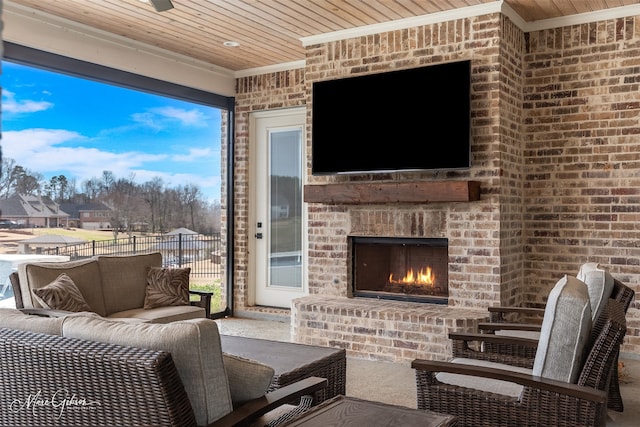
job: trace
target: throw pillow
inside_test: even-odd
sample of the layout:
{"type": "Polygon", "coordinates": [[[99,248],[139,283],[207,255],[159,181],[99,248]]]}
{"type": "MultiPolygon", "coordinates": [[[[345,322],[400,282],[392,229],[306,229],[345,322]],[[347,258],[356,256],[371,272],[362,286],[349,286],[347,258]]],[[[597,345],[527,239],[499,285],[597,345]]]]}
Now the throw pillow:
{"type": "Polygon", "coordinates": [[[601,267],[597,262],[584,263],[580,268],[576,278],[584,282],[587,286],[590,299],[592,314],[592,320],[595,322],[600,316],[610,297],[614,287],[614,279],[610,274],[607,269],[601,267]]]}
{"type": "Polygon", "coordinates": [[[39,303],[45,308],[75,312],[88,311],[92,311],[90,307],[85,300],[79,289],[72,279],[66,274],[62,272],[55,280],[43,287],[33,289],[32,292],[39,303]]]}
{"type": "Polygon", "coordinates": [[[576,278],[565,275],[556,284],[550,292],[546,306],[533,368],[533,375],[571,383],[576,383],[581,370],[592,328],[591,308],[588,290],[584,283],[576,278]]]}
{"type": "Polygon", "coordinates": [[[189,284],[190,268],[175,268],[149,267],[147,270],[147,283],[144,307],[146,309],[168,306],[189,305],[189,284]]]}
{"type": "Polygon", "coordinates": [[[275,373],[273,368],[260,362],[229,354],[223,353],[223,360],[228,379],[231,396],[234,407],[237,407],[249,400],[255,399],[263,396],[268,392],[275,373]]]}

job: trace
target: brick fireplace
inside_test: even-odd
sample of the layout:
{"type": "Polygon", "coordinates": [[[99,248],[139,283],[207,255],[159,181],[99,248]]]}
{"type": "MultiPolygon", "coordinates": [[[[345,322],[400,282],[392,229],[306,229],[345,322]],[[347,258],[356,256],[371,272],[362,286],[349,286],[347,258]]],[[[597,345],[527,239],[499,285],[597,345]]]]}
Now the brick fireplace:
{"type": "Polygon", "coordinates": [[[491,198],[482,200],[480,182],[461,180],[429,180],[392,184],[373,182],[344,185],[340,183],[310,184],[305,187],[305,201],[309,203],[309,296],[294,300],[292,304],[292,323],[295,340],[303,343],[345,348],[352,356],[391,361],[407,361],[415,358],[442,359],[451,355],[449,333],[476,331],[478,322],[488,319],[486,307],[500,295],[498,270],[484,259],[493,252],[472,243],[475,236],[482,245],[489,244],[498,224],[492,220],[491,198]],[[385,288],[390,274],[405,275],[405,269],[423,270],[431,266],[431,273],[442,280],[437,285],[441,292],[437,297],[431,289],[420,295],[412,295],[398,286],[394,293],[385,288]],[[365,282],[354,289],[355,280],[361,273],[365,282]],[[387,197],[393,197],[397,203],[386,203],[387,197]],[[418,203],[428,199],[431,203],[418,203]]]}
{"type": "Polygon", "coordinates": [[[386,300],[407,301],[440,304],[448,304],[448,240],[439,238],[406,238],[349,236],[350,251],[349,264],[351,273],[349,277],[351,296],[386,300]]]}
{"type": "Polygon", "coordinates": [[[311,221],[316,227],[310,237],[315,243],[309,253],[309,279],[310,295],[293,301],[291,314],[294,338],[297,342],[345,348],[351,356],[380,360],[407,361],[415,358],[442,359],[451,354],[448,333],[476,331],[478,322],[487,320],[487,310],[479,304],[486,304],[497,286],[486,287],[480,280],[499,280],[493,274],[496,269],[487,265],[475,265],[474,261],[482,259],[484,253],[466,245],[467,240],[460,237],[461,227],[472,215],[481,218],[480,211],[485,204],[479,201],[461,203],[445,203],[428,206],[412,204],[392,205],[348,204],[309,205],[311,221]],[[440,292],[437,296],[430,290],[415,296],[400,287],[393,292],[387,290],[390,267],[398,264],[421,271],[425,258],[430,260],[432,274],[446,280],[446,285],[438,285],[440,292]],[[361,277],[366,282],[360,286],[354,282],[362,272],[360,263],[375,263],[375,268],[366,268],[361,277]],[[476,305],[465,304],[466,298],[476,298],[476,305]],[[375,277],[381,278],[383,283],[371,286],[375,277]],[[400,261],[387,258],[401,253],[400,261]]]}
{"type": "MultiPolygon", "coordinates": [[[[512,51],[520,48],[522,34],[514,31],[508,22],[495,15],[444,23],[457,38],[426,38],[442,30],[437,24],[400,35],[408,38],[424,36],[425,50],[411,59],[376,56],[376,38],[364,38],[309,46],[305,74],[307,93],[315,80],[382,71],[387,69],[471,59],[471,98],[472,168],[463,170],[367,174],[355,176],[308,176],[304,194],[308,212],[308,296],[293,300],[291,312],[293,336],[297,342],[345,348],[351,356],[393,361],[407,361],[415,358],[444,359],[451,355],[449,333],[477,331],[477,323],[487,319],[487,306],[520,303],[521,261],[519,180],[509,189],[500,183],[519,177],[518,155],[502,156],[520,136],[512,132],[503,134],[499,124],[519,119],[517,110],[501,110],[507,105],[517,105],[521,100],[511,99],[513,83],[503,78],[503,61],[510,62],[512,51]],[[408,298],[405,291],[395,293],[395,298],[387,298],[385,290],[370,290],[353,288],[352,247],[354,237],[377,239],[390,237],[409,240],[434,239],[447,242],[446,269],[435,274],[447,280],[440,286],[447,294],[408,298]],[[501,30],[510,37],[501,40],[500,48],[495,50],[493,42],[501,30]],[[348,65],[343,55],[351,56],[348,65]]],[[[311,133],[308,129],[307,143],[311,145],[311,133]]]]}

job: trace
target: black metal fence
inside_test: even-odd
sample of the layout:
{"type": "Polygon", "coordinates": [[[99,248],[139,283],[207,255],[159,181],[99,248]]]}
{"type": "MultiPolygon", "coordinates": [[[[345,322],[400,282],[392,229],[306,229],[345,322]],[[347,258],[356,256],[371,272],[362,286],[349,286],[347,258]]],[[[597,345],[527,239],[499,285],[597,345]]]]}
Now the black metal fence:
{"type": "Polygon", "coordinates": [[[42,249],[42,254],[57,255],[68,255],[71,260],[87,258],[97,255],[129,255],[152,252],[162,252],[164,266],[181,267],[191,267],[191,275],[219,278],[221,277],[221,240],[219,234],[208,236],[197,234],[177,234],[175,235],[147,236],[134,236],[109,240],[93,241],[85,243],[60,246],[42,249]]]}

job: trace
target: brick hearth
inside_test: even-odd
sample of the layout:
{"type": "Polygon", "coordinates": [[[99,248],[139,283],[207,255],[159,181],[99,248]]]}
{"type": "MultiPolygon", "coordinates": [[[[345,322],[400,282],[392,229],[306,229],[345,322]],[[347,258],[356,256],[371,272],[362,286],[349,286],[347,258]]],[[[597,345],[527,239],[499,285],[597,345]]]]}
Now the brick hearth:
{"type": "Polygon", "coordinates": [[[477,323],[488,319],[486,309],[461,308],[444,305],[393,301],[364,298],[345,298],[314,295],[293,300],[291,318],[294,340],[301,343],[342,348],[346,349],[348,356],[378,360],[405,362],[418,358],[434,360],[443,360],[451,356],[451,344],[447,334],[451,332],[477,332],[477,323]]]}

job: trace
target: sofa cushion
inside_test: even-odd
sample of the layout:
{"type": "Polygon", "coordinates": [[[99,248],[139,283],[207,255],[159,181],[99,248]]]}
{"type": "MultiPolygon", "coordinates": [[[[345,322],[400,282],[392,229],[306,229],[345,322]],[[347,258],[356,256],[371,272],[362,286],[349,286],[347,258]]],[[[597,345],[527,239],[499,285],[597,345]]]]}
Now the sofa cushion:
{"type": "Polygon", "coordinates": [[[154,323],[167,323],[181,320],[185,320],[199,318],[205,318],[206,314],[205,309],[201,307],[188,305],[181,306],[173,306],[161,307],[150,309],[139,308],[112,313],[106,318],[125,318],[138,319],[142,321],[154,323]]]}
{"type": "Polygon", "coordinates": [[[29,315],[24,313],[19,310],[10,308],[0,308],[0,327],[8,328],[39,333],[43,333],[53,335],[62,335],[62,329],[63,317],[48,317],[33,315],[29,315]]]}
{"type": "Polygon", "coordinates": [[[145,254],[122,256],[98,256],[97,260],[102,282],[105,311],[105,316],[124,311],[143,307],[146,293],[147,267],[160,267],[162,263],[162,255],[158,252],[145,254]]]}
{"type": "Polygon", "coordinates": [[[92,316],[75,315],[64,318],[62,336],[135,347],[167,351],[171,354],[193,408],[198,425],[207,425],[232,411],[232,406],[227,377],[224,366],[217,324],[211,319],[196,319],[165,324],[139,323],[125,323],[92,316]]]}
{"type": "Polygon", "coordinates": [[[144,304],[144,309],[150,309],[159,307],[189,305],[189,288],[190,268],[175,268],[149,267],[147,273],[147,279],[146,292],[144,304]]]}
{"type": "Polygon", "coordinates": [[[233,355],[223,353],[223,359],[228,378],[231,396],[234,408],[249,400],[255,399],[260,397],[267,393],[273,379],[275,372],[273,368],[260,362],[233,355]]]}
{"type": "Polygon", "coordinates": [[[589,293],[585,284],[576,278],[566,275],[559,280],[550,292],[546,306],[533,368],[533,375],[554,379],[570,383],[576,383],[581,370],[587,344],[590,336],[592,324],[589,293]]]}
{"type": "Polygon", "coordinates": [[[97,262],[95,258],[90,259],[80,260],[65,262],[53,262],[25,263],[18,266],[19,277],[23,300],[25,308],[44,308],[33,296],[31,289],[43,288],[53,281],[63,272],[72,279],[92,311],[102,316],[106,315],[100,272],[97,262]]]}
{"type": "MultiPolygon", "coordinates": [[[[469,375],[465,375],[445,372],[436,373],[436,379],[441,382],[447,384],[475,389],[516,398],[521,395],[523,388],[521,384],[496,379],[477,377],[469,375]]],[[[460,358],[453,358],[449,362],[503,370],[531,375],[532,369],[520,367],[484,360],[460,358]]]]}
{"type": "Polygon", "coordinates": [[[91,309],[80,292],[78,288],[70,277],[63,272],[53,281],[47,285],[41,288],[37,288],[32,290],[37,301],[45,308],[70,311],[74,312],[91,311],[91,309]]]}
{"type": "Polygon", "coordinates": [[[580,268],[576,278],[584,282],[587,286],[590,299],[592,314],[592,322],[600,317],[612,293],[614,285],[614,279],[607,270],[601,267],[597,262],[584,263],[580,268]]]}

